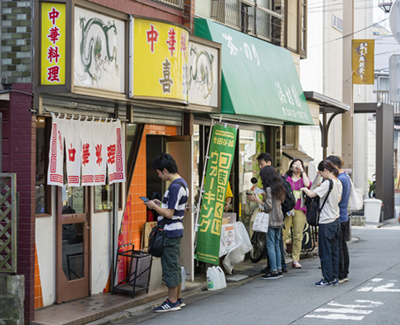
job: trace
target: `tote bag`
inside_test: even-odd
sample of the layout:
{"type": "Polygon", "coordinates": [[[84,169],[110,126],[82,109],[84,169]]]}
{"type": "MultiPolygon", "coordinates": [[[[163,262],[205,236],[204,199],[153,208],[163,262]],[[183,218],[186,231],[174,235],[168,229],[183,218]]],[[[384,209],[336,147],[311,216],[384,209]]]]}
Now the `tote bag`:
{"type": "Polygon", "coordinates": [[[258,212],[258,213],[255,220],[253,224],[253,231],[266,233],[268,232],[269,218],[269,214],[264,212],[258,212]]]}
{"type": "Polygon", "coordinates": [[[358,192],[358,189],[355,188],[353,183],[350,179],[351,185],[350,192],[347,209],[347,212],[354,212],[362,209],[363,207],[363,202],[361,193],[358,192]]]}

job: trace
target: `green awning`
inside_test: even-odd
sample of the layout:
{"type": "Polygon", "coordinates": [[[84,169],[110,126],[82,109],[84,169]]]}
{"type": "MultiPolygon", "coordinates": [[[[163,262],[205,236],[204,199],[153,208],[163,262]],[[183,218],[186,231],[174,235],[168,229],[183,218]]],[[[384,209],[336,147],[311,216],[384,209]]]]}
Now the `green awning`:
{"type": "Polygon", "coordinates": [[[291,54],[288,50],[274,45],[208,20],[195,18],[195,35],[222,44],[221,61],[222,78],[221,83],[221,113],[226,114],[244,115],[271,119],[285,122],[285,124],[294,124],[313,125],[312,119],[291,54]]]}

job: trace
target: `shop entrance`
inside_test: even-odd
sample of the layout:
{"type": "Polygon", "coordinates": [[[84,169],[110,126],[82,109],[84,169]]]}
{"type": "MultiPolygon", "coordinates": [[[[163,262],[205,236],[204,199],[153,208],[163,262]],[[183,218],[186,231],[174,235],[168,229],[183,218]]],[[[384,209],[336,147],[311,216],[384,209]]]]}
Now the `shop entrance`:
{"type": "Polygon", "coordinates": [[[191,136],[172,136],[148,135],[146,138],[146,156],[147,186],[147,197],[155,199],[158,195],[161,200],[166,188],[170,184],[164,184],[158,177],[152,166],[153,159],[163,152],[171,154],[177,163],[179,175],[184,178],[188,185],[190,193],[189,198],[189,209],[185,212],[185,216],[183,220],[184,229],[184,234],[181,245],[180,264],[186,268],[187,280],[194,280],[194,262],[193,239],[194,215],[192,211],[193,201],[192,171],[193,169],[192,140],[191,136]]]}
{"type": "Polygon", "coordinates": [[[56,202],[57,206],[56,221],[56,303],[58,304],[88,296],[89,294],[89,225],[88,196],[89,192],[87,186],[71,187],[64,180],[64,186],[61,188],[57,187],[57,198],[56,202]]]}

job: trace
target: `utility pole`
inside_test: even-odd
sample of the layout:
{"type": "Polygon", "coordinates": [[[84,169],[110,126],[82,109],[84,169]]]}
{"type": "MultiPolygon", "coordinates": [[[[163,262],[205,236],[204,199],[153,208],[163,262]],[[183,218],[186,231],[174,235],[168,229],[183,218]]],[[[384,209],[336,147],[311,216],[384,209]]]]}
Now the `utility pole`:
{"type": "Polygon", "coordinates": [[[353,101],[352,60],[352,44],[354,28],[354,0],[343,1],[343,35],[345,36],[343,39],[343,78],[342,101],[346,104],[350,105],[350,110],[342,115],[342,157],[345,163],[345,168],[354,168],[353,163],[353,124],[354,108],[353,101]]]}

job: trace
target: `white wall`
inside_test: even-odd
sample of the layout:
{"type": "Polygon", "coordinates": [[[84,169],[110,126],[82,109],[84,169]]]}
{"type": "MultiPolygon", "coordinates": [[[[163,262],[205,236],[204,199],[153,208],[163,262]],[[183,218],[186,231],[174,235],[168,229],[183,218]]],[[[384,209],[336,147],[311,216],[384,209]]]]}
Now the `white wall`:
{"type": "MultiPolygon", "coordinates": [[[[41,281],[43,302],[44,308],[55,303],[55,261],[56,261],[55,256],[56,252],[55,247],[55,201],[53,198],[52,206],[53,216],[36,218],[35,229],[37,255],[41,281]]],[[[55,198],[55,185],[52,188],[52,197],[55,198]]]]}

